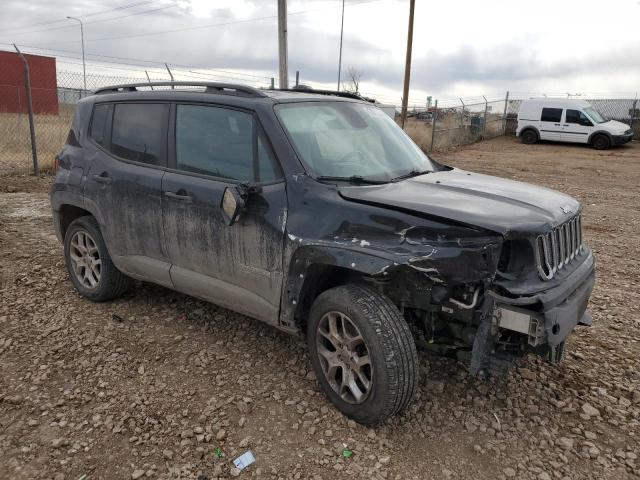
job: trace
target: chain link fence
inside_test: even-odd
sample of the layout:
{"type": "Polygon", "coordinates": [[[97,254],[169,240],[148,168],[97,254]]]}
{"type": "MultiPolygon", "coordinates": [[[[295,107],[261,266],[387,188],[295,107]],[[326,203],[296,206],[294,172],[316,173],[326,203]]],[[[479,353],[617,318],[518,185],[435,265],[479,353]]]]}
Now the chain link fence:
{"type": "Polygon", "coordinates": [[[424,151],[442,150],[476,142],[483,139],[493,138],[504,134],[506,97],[501,99],[473,98],[462,98],[455,100],[437,101],[432,105],[428,105],[424,108],[413,108],[408,113],[404,128],[411,137],[424,151]]]}
{"type": "MultiPolygon", "coordinates": [[[[410,109],[404,129],[424,151],[444,150],[507,134],[513,134],[517,125],[517,113],[523,98],[542,95],[506,95],[498,99],[481,97],[436,101],[423,107],[410,109]]],[[[98,88],[118,84],[169,80],[168,75],[163,78],[133,77],[88,74],[85,79],[82,73],[58,70],[54,82],[55,88],[31,87],[36,150],[40,169],[45,171],[53,166],[55,156],[60,150],[65,141],[77,102],[98,88]]],[[[10,83],[0,83],[0,175],[13,174],[26,174],[34,172],[26,89],[22,78],[15,79],[10,83]]],[[[640,103],[635,99],[597,98],[577,97],[587,100],[598,110],[609,118],[633,125],[636,138],[640,138],[640,103]]],[[[180,77],[175,79],[217,81],[205,75],[180,77]]],[[[36,65],[31,72],[32,76],[39,76],[36,65]]],[[[396,120],[399,121],[399,108],[395,108],[396,120]]],[[[0,75],[5,66],[0,58],[0,75]]],[[[266,83],[254,86],[267,87],[266,83]]]]}

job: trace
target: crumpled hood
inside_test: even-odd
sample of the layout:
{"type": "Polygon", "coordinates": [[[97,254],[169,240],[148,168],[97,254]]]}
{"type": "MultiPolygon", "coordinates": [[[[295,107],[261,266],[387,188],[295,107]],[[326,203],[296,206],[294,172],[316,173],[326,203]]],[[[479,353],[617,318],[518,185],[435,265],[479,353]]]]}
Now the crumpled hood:
{"type": "Polygon", "coordinates": [[[412,211],[486,229],[508,236],[513,233],[537,233],[546,231],[574,216],[580,209],[580,203],[573,198],[557,191],[529,184],[456,169],[428,174],[394,183],[370,186],[350,186],[338,188],[342,197],[349,200],[412,211]]]}

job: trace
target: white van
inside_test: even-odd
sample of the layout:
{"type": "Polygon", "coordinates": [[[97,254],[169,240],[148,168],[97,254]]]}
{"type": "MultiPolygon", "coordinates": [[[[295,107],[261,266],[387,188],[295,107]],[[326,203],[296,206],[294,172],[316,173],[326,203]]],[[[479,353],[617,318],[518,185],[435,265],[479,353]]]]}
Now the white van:
{"type": "Polygon", "coordinates": [[[588,144],[597,149],[606,149],[613,145],[619,145],[632,141],[633,133],[629,125],[613,120],[609,120],[596,110],[586,101],[574,99],[559,99],[541,98],[523,100],[518,113],[518,124],[516,132],[516,136],[520,137],[523,143],[530,144],[543,140],[571,142],[588,144]]]}

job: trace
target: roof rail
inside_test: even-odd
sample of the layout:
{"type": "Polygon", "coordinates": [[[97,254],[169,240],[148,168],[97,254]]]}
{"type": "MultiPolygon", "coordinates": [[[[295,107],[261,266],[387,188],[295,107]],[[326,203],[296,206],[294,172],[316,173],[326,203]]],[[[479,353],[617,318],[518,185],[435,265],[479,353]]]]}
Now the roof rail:
{"type": "Polygon", "coordinates": [[[116,85],[97,89],[94,94],[102,94],[124,92],[135,92],[141,87],[160,87],[164,86],[177,87],[205,87],[205,93],[225,94],[245,96],[262,97],[267,96],[258,89],[251,87],[237,84],[213,82],[183,81],[164,81],[162,82],[146,82],[116,85]]]}
{"type": "Polygon", "coordinates": [[[301,85],[300,87],[296,88],[297,87],[282,89],[268,89],[266,90],[278,91],[282,91],[304,93],[324,95],[341,97],[367,101],[372,102],[372,100],[361,96],[357,94],[349,92],[343,91],[338,91],[318,89],[314,89],[305,85],[301,85]]]}

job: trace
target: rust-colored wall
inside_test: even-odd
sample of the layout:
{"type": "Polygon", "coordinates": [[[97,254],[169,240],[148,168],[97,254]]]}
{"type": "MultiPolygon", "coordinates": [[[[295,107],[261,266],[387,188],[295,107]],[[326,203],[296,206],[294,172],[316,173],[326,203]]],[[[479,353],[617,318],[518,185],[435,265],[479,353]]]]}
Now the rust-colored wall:
{"type": "MultiPolygon", "coordinates": [[[[58,114],[58,103],[56,69],[56,58],[25,54],[30,70],[33,108],[35,114],[58,114]]],[[[24,70],[23,63],[19,55],[14,52],[0,51],[0,112],[19,113],[27,113],[28,109],[24,84],[24,70]]]]}

